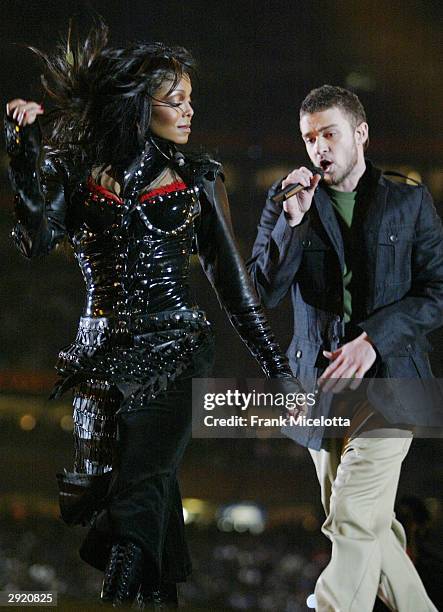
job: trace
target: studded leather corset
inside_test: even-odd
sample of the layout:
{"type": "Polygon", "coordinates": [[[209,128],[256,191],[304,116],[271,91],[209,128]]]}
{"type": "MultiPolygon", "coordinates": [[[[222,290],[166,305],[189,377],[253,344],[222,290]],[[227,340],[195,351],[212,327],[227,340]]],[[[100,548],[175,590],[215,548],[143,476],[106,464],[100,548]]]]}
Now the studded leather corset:
{"type": "Polygon", "coordinates": [[[97,185],[90,178],[87,186],[76,194],[72,201],[74,206],[83,207],[83,215],[74,215],[83,221],[71,238],[75,254],[86,282],[86,300],[84,316],[99,317],[110,317],[121,324],[137,328],[137,320],[140,316],[167,310],[188,309],[195,307],[188,282],[190,257],[194,236],[194,222],[200,212],[197,187],[189,188],[182,182],[173,183],[140,196],[138,204],[129,211],[125,209],[124,202],[114,194],[97,185]]]}
{"type": "Polygon", "coordinates": [[[140,409],[189,365],[191,355],[211,333],[203,312],[198,311],[191,297],[188,281],[190,256],[194,237],[194,222],[200,213],[197,187],[189,188],[181,181],[138,196],[134,202],[124,200],[90,180],[74,192],[71,198],[71,215],[77,222],[68,224],[69,236],[86,283],[86,302],[76,340],[60,352],[57,366],[61,379],[54,391],[55,396],[88,377],[95,380],[108,380],[115,384],[123,395],[122,410],[140,409]]]}

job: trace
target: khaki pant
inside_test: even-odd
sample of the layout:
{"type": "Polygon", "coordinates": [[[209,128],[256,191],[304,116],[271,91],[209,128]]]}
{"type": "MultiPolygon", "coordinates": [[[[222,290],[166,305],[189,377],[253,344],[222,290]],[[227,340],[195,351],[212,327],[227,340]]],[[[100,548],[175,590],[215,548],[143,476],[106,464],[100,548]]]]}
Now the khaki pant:
{"type": "Polygon", "coordinates": [[[421,580],[405,550],[406,540],[404,529],[396,519],[393,511],[402,462],[408,452],[412,439],[412,433],[405,430],[389,430],[377,429],[358,437],[345,440],[331,439],[329,450],[310,451],[314,462],[321,487],[322,502],[327,516],[321,531],[333,542],[331,560],[318,579],[315,590],[318,612],[372,612],[377,593],[391,610],[402,612],[438,612],[427,595],[421,580]]]}

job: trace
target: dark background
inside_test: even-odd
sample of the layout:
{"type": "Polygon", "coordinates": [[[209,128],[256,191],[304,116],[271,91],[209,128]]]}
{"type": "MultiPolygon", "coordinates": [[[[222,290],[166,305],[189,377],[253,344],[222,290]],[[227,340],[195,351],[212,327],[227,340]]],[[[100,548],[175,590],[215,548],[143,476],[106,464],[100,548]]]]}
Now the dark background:
{"type": "MultiPolygon", "coordinates": [[[[244,257],[249,255],[267,188],[273,181],[306,160],[298,129],[298,107],[308,90],[326,82],[349,87],[359,95],[365,107],[370,128],[369,157],[380,166],[423,180],[429,187],[441,214],[443,199],[442,94],[442,4],[436,1],[319,1],[189,1],[28,2],[2,0],[0,27],[0,81],[3,103],[15,96],[42,102],[37,61],[24,45],[50,50],[67,31],[69,17],[76,17],[80,32],[86,32],[94,15],[101,14],[111,28],[111,44],[122,45],[130,40],[159,41],[187,46],[199,62],[199,75],[194,84],[195,113],[190,148],[203,146],[224,164],[234,223],[244,257]]],[[[54,471],[70,463],[70,433],[59,425],[70,412],[69,403],[49,404],[44,400],[53,381],[52,368],[59,348],[72,341],[83,302],[82,279],[71,256],[58,252],[42,260],[26,261],[15,251],[9,236],[12,220],[12,196],[7,183],[5,154],[1,154],[0,199],[0,390],[0,418],[3,470],[0,487],[0,549],[5,560],[0,565],[0,584],[42,589],[52,584],[74,602],[83,579],[81,595],[92,596],[100,578],[78,563],[74,552],[82,533],[66,530],[56,521],[54,471]],[[34,427],[26,431],[26,414],[35,419],[34,427]]],[[[184,497],[200,498],[216,512],[221,505],[250,499],[268,513],[267,528],[258,536],[217,531],[215,518],[206,526],[189,525],[197,572],[184,595],[189,604],[225,609],[305,610],[304,602],[326,557],[327,541],[317,535],[321,518],[316,479],[306,451],[287,440],[233,441],[193,441],[181,470],[184,497]]],[[[433,530],[441,528],[441,441],[417,440],[402,472],[401,495],[416,494],[431,510],[433,530]]],[[[197,263],[193,268],[197,299],[215,325],[218,344],[216,376],[259,375],[259,370],[231,329],[197,263]]],[[[292,335],[290,306],[287,302],[268,315],[284,347],[292,335]]],[[[434,372],[443,377],[443,334],[432,333],[434,372]]]]}

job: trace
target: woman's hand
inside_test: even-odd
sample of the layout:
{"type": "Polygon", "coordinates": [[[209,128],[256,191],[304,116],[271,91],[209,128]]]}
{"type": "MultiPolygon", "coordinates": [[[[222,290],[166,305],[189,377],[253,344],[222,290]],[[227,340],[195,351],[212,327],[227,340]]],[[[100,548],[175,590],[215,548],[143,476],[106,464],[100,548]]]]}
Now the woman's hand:
{"type": "Polygon", "coordinates": [[[7,115],[16,121],[20,125],[25,126],[34,123],[38,115],[42,115],[44,111],[43,107],[34,101],[28,101],[21,99],[14,99],[6,104],[6,111],[7,115]]]}

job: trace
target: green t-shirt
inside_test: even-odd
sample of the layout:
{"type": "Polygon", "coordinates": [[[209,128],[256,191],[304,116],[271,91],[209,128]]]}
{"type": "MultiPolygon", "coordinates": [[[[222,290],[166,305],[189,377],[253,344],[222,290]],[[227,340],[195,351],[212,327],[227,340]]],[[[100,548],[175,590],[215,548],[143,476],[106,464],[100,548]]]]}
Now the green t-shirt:
{"type": "Polygon", "coordinates": [[[349,323],[352,313],[352,297],[349,288],[352,278],[352,268],[350,260],[351,254],[351,232],[353,216],[356,200],[357,192],[346,192],[338,191],[328,186],[327,190],[335,210],[338,215],[339,224],[342,232],[345,254],[345,262],[343,276],[344,300],[343,298],[344,308],[344,321],[349,323]]]}

